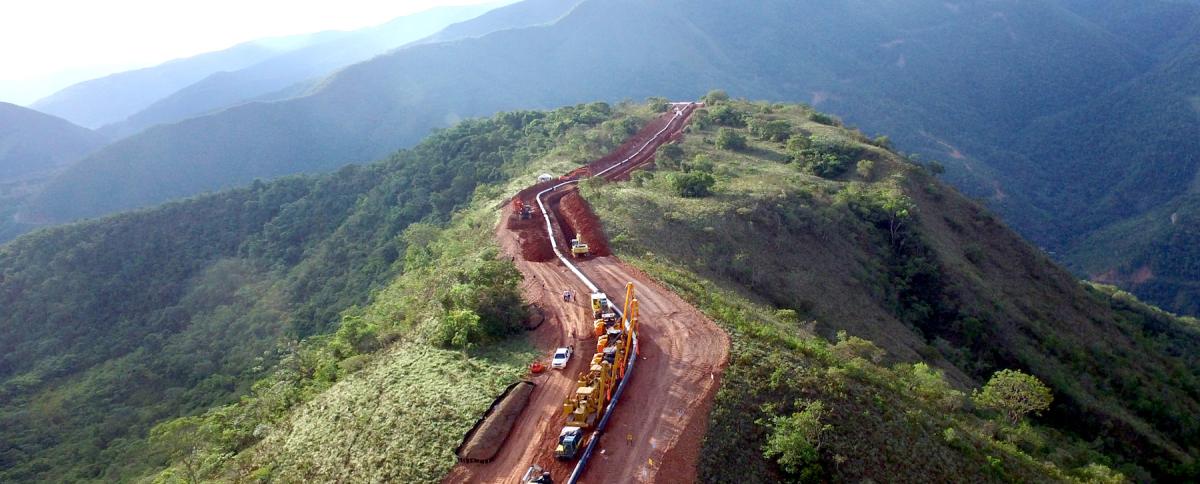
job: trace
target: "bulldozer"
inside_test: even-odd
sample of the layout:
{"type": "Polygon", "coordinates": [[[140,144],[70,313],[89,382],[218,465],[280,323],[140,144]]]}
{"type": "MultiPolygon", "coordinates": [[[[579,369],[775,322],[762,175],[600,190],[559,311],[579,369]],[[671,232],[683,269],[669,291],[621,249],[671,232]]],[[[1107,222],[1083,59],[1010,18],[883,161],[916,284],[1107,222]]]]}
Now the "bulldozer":
{"type": "Polygon", "coordinates": [[[577,238],[570,241],[571,249],[572,256],[577,258],[580,257],[585,257],[590,254],[590,250],[588,244],[577,238]]]}

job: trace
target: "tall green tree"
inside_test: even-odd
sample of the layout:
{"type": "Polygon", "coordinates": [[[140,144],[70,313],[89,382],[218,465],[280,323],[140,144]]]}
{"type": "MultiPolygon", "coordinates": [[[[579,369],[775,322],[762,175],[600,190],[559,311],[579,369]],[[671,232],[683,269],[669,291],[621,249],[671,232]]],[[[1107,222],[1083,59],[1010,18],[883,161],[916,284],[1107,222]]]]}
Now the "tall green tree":
{"type": "Polygon", "coordinates": [[[1017,370],[1005,369],[995,373],[981,391],[977,390],[972,394],[972,400],[980,407],[997,411],[1002,414],[1007,422],[1016,426],[1029,414],[1037,414],[1049,408],[1053,398],[1050,389],[1035,377],[1017,370]]]}

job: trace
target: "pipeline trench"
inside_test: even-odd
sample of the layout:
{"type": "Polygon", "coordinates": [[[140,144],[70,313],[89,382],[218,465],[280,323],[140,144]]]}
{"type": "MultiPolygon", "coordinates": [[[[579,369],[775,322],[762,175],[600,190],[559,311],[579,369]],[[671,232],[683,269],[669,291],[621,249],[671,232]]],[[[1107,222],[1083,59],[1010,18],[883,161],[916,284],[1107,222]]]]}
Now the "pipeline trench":
{"type": "Polygon", "coordinates": [[[618,306],[626,283],[633,281],[640,306],[640,327],[637,337],[636,371],[626,376],[617,407],[606,413],[607,429],[598,439],[586,467],[576,469],[576,462],[555,461],[553,450],[564,421],[560,405],[589,359],[586,349],[574,356],[566,369],[530,376],[538,387],[493,461],[485,463],[461,463],[453,469],[444,482],[479,482],[516,483],[528,467],[535,464],[550,471],[556,482],[566,482],[574,472],[581,482],[686,482],[695,480],[695,466],[713,397],[728,357],[729,337],[703,314],[643,274],[611,256],[601,224],[573,184],[586,176],[602,176],[610,180],[627,179],[631,171],[652,162],[656,147],[679,137],[695,104],[687,103],[651,122],[615,151],[559,179],[527,187],[516,196],[536,206],[539,196],[542,206],[530,220],[522,220],[507,203],[495,233],[505,254],[512,257],[524,276],[523,297],[545,309],[547,321],[531,334],[534,344],[548,353],[555,347],[573,345],[583,349],[594,343],[587,297],[592,287],[611,295],[618,306]],[[569,241],[578,234],[588,243],[594,255],[580,260],[569,259],[569,241]],[[562,290],[570,290],[583,298],[568,302],[561,299],[562,290]]]}

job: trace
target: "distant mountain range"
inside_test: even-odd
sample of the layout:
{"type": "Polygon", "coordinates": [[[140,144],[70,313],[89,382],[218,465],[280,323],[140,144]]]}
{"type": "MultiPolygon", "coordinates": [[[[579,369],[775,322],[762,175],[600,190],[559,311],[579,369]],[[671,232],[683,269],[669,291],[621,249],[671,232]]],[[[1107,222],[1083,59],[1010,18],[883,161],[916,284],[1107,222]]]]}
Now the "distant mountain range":
{"type": "Polygon", "coordinates": [[[304,91],[335,70],[370,58],[413,41],[432,35],[449,25],[476,17],[493,8],[495,4],[437,8],[400,18],[378,26],[351,32],[329,33],[320,41],[275,55],[241,69],[217,71],[154,102],[124,119],[112,122],[101,128],[100,132],[114,139],[130,135],[153,125],[171,123],[252,100],[266,100],[284,98],[304,91]]]}
{"type": "Polygon", "coordinates": [[[73,124],[65,120],[12,104],[0,102],[0,182],[12,181],[51,170],[76,160],[104,143],[104,138],[95,132],[73,124]]]}
{"type": "Polygon", "coordinates": [[[320,33],[248,42],[224,50],[171,61],[157,66],[119,73],[75,84],[33,103],[30,108],[67,119],[82,126],[95,129],[110,123],[118,122],[150,105],[159,99],[217,72],[242,69],[283,53],[339,36],[337,32],[320,33]]]}
{"type": "MultiPolygon", "coordinates": [[[[1196,2],[1107,0],[1099,3],[1078,0],[861,2],[816,4],[779,0],[749,1],[734,8],[718,0],[681,1],[586,0],[581,2],[521,2],[451,27],[425,41],[346,68],[326,79],[267,98],[180,122],[153,127],[103,149],[65,172],[24,208],[25,217],[57,223],[151,205],[174,198],[291,173],[323,171],[380,157],[454,121],[507,109],[547,107],[596,99],[613,101],[657,95],[693,98],[717,86],[744,97],[809,102],[874,134],[889,134],[900,148],[945,162],[949,178],[969,193],[989,199],[1014,227],[1082,273],[1125,276],[1148,264],[1152,274],[1172,274],[1172,282],[1137,292],[1172,309],[1190,311],[1199,296],[1185,285],[1200,278],[1198,271],[1174,266],[1173,260],[1200,260],[1186,243],[1165,259],[1162,239],[1150,239],[1124,253],[1109,249],[1098,234],[1180,200],[1199,186],[1200,94],[1197,90],[1200,8],[1196,2]]],[[[1162,226],[1168,218],[1156,216],[1143,224],[1162,226]]]]}

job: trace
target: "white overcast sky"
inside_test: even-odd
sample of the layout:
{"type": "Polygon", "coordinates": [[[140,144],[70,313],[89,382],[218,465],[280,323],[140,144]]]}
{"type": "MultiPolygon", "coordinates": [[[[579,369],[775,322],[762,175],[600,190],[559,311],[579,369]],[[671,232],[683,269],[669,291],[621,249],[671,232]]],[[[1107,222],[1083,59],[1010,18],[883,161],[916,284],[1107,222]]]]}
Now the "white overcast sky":
{"type": "Polygon", "coordinates": [[[13,0],[0,3],[0,101],[26,104],[69,83],[122,70],[153,65],[167,60],[225,48],[241,42],[264,37],[330,30],[349,30],[382,23],[393,18],[438,6],[493,3],[497,0],[85,0],[13,0]]]}

